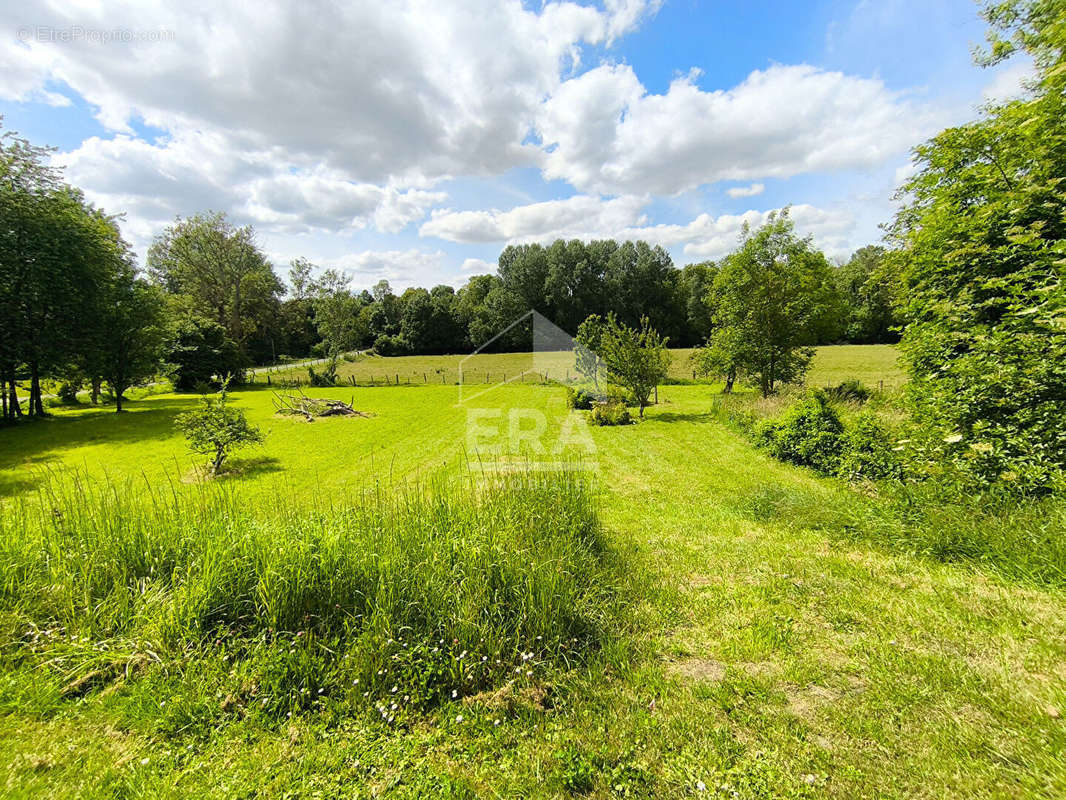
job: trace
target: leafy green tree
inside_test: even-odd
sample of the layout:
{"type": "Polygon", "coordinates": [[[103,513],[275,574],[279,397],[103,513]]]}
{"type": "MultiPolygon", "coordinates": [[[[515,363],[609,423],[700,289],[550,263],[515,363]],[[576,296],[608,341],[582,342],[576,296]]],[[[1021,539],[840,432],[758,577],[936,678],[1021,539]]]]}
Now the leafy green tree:
{"type": "Polygon", "coordinates": [[[167,357],[175,387],[180,391],[191,391],[212,383],[217,377],[224,382],[230,380],[241,371],[243,360],[235,342],[229,338],[224,327],[216,322],[187,313],[176,313],[172,310],[171,315],[178,318],[171,340],[171,348],[167,357]]]}
{"type": "Polygon", "coordinates": [[[891,255],[899,276],[899,310],[906,324],[901,344],[916,414],[937,432],[947,459],[978,481],[1042,491],[1053,484],[1066,461],[1066,185],[1066,6],[1049,0],[1017,0],[989,5],[983,13],[991,25],[991,49],[980,57],[981,63],[995,63],[1020,50],[1030,56],[1037,72],[1026,97],[987,109],[978,121],[946,130],[916,150],[917,173],[900,190],[905,202],[889,231],[897,250],[891,255]]]}
{"type": "Polygon", "coordinates": [[[652,392],[666,377],[670,361],[670,355],[667,349],[667,340],[651,327],[647,317],[641,319],[639,329],[633,329],[619,322],[611,313],[603,326],[600,342],[599,352],[607,380],[628,390],[636,401],[642,418],[652,392]]]}
{"type": "Polygon", "coordinates": [[[893,307],[892,286],[885,259],[886,251],[884,247],[871,245],[857,250],[847,263],[837,268],[834,277],[845,311],[843,338],[848,342],[865,344],[876,343],[895,343],[899,338],[892,328],[898,324],[893,307]]]}
{"type": "Polygon", "coordinates": [[[263,436],[259,429],[249,423],[243,410],[232,407],[228,401],[228,383],[224,382],[218,394],[201,396],[200,408],[178,415],[176,424],[187,440],[189,447],[193,452],[211,456],[210,475],[218,475],[226,459],[235,449],[263,442],[263,436]]]}
{"type": "Polygon", "coordinates": [[[575,338],[575,366],[577,371],[593,382],[595,386],[599,389],[599,376],[602,365],[601,359],[598,354],[601,348],[604,330],[606,325],[605,320],[599,315],[594,314],[585,319],[578,328],[575,338]]]}
{"type": "Polygon", "coordinates": [[[738,378],[742,377],[745,366],[751,361],[746,348],[747,343],[742,328],[724,326],[714,330],[704,345],[695,349],[690,357],[695,371],[698,376],[720,378],[724,381],[723,394],[731,394],[738,378]]]}
{"type": "Polygon", "coordinates": [[[101,331],[92,361],[92,372],[107,381],[116,404],[116,412],[121,412],[125,391],[131,387],[151,378],[160,372],[168,347],[170,335],[165,314],[165,301],[159,288],[139,279],[132,279],[132,270],[128,280],[121,280],[107,292],[107,301],[98,319],[101,331]]]}
{"type": "Polygon", "coordinates": [[[276,318],[282,285],[257,245],[252,227],[239,227],[229,222],[224,214],[210,213],[178,220],[155,239],[148,253],[148,272],[170,293],[188,296],[196,313],[221,325],[243,355],[249,356],[249,341],[272,324],[276,318]]]}
{"type": "Polygon", "coordinates": [[[745,227],[740,248],[722,261],[710,296],[716,329],[711,346],[717,360],[755,381],[764,397],[774,392],[780,383],[800,380],[808,368],[818,334],[818,323],[830,296],[831,275],[828,261],[822,253],[813,248],[810,238],[797,237],[787,209],[771,214],[763,226],[753,231],[745,227]]]}
{"type": "Polygon", "coordinates": [[[114,220],[85,201],[80,191],[63,183],[59,172],[47,164],[50,149],[37,147],[9,132],[0,137],[0,385],[5,386],[3,404],[8,418],[22,414],[14,383],[19,372],[30,378],[29,415],[44,416],[41,378],[67,371],[96,323],[92,310],[98,307],[101,293],[116,272],[124,267],[126,245],[122,241],[114,220]]]}
{"type": "Polygon", "coordinates": [[[367,341],[370,333],[365,320],[361,315],[363,304],[362,299],[350,291],[350,279],[331,269],[325,271],[322,277],[310,285],[313,293],[314,320],[326,355],[332,357],[357,349],[367,341]]]}

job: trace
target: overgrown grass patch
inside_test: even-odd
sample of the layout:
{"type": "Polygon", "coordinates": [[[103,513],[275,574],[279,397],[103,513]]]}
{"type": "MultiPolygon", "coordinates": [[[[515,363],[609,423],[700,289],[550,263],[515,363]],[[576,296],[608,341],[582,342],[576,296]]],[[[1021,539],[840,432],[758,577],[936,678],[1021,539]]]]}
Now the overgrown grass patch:
{"type": "Polygon", "coordinates": [[[425,486],[371,491],[321,509],[249,509],[226,487],[205,487],[194,495],[128,494],[58,488],[47,504],[9,505],[0,521],[0,644],[5,672],[21,675],[0,694],[0,705],[10,710],[25,703],[25,682],[30,676],[56,702],[144,681],[159,709],[158,724],[171,733],[213,724],[227,715],[257,713],[279,718],[305,710],[346,712],[367,707],[387,722],[401,722],[407,713],[508,683],[533,684],[555,669],[579,665],[609,637],[619,597],[617,573],[601,537],[590,483],[571,473],[529,473],[474,484],[438,479],[425,486]]]}

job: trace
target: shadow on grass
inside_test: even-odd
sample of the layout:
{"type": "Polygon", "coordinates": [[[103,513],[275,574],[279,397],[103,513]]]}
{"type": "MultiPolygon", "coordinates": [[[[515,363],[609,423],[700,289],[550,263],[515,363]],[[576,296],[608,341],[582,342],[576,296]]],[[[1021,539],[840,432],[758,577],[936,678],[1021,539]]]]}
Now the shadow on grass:
{"type": "Polygon", "coordinates": [[[232,458],[227,461],[219,478],[223,480],[238,479],[279,472],[283,470],[280,460],[271,456],[261,456],[249,458],[232,458]]]}
{"type": "MultiPolygon", "coordinates": [[[[57,461],[63,451],[94,444],[115,444],[167,439],[175,436],[174,419],[179,413],[195,407],[198,398],[194,395],[126,401],[123,413],[115,413],[114,408],[83,406],[81,410],[28,421],[0,429],[0,472],[27,467],[34,468],[57,461]]],[[[16,494],[39,486],[44,477],[42,473],[0,476],[0,497],[16,494]]]]}
{"type": "Polygon", "coordinates": [[[711,411],[703,412],[691,412],[687,413],[667,411],[664,411],[646,415],[646,422],[663,422],[670,423],[679,422],[702,423],[708,423],[716,421],[715,415],[711,411]]]}

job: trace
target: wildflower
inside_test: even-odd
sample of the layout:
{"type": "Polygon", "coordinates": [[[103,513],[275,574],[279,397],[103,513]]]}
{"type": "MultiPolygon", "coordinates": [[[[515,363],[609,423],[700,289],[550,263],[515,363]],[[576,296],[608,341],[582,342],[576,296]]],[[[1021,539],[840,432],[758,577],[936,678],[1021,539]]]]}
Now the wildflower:
{"type": "Polygon", "coordinates": [[[147,765],[149,762],[149,758],[145,758],[141,759],[140,763],[142,764],[140,765],[147,765]]]}
{"type": "Polygon", "coordinates": [[[498,726],[501,724],[501,720],[499,719],[495,719],[493,724],[495,725],[493,726],[498,726]]]}
{"type": "Polygon", "coordinates": [[[698,792],[705,792],[707,787],[703,781],[699,780],[696,784],[696,788],[698,792]]]}
{"type": "Polygon", "coordinates": [[[457,714],[455,721],[458,723],[462,723],[464,718],[462,714],[457,714]]]}

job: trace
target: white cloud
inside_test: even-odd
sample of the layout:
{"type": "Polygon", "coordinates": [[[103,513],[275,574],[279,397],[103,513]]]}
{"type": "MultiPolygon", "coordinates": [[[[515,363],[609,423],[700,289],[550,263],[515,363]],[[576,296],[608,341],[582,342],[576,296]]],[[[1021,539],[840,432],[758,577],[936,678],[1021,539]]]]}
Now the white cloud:
{"type": "Polygon", "coordinates": [[[581,194],[569,198],[518,206],[508,211],[461,211],[441,210],[433,212],[431,218],[420,227],[420,236],[434,236],[456,242],[472,243],[476,242],[531,241],[560,238],[589,238],[604,230],[615,230],[638,223],[640,211],[648,202],[648,198],[622,197],[606,200],[581,194]]]}
{"type": "MultiPolygon", "coordinates": [[[[448,258],[441,250],[429,251],[411,248],[402,250],[361,251],[337,257],[316,259],[315,263],[320,269],[332,268],[351,278],[355,289],[368,288],[384,278],[395,291],[415,286],[431,287],[444,281],[450,272],[447,268],[448,258]]],[[[286,264],[294,258],[305,253],[289,250],[271,249],[267,254],[273,264],[286,264]]]]}
{"type": "Polygon", "coordinates": [[[763,193],[766,186],[762,183],[753,183],[747,186],[734,187],[727,189],[726,193],[729,197],[736,198],[750,197],[759,195],[763,193]]]}
{"type": "MultiPolygon", "coordinates": [[[[550,242],[560,238],[642,240],[679,252],[687,259],[717,259],[735,249],[745,223],[754,228],[765,223],[771,210],[750,210],[740,214],[713,215],[700,214],[686,224],[647,224],[643,209],[649,198],[626,197],[603,199],[587,196],[576,196],[565,200],[518,206],[507,211],[436,212],[419,230],[422,236],[435,236],[458,242],[499,243],[550,242]]],[[[850,212],[824,209],[807,204],[791,206],[790,214],[800,235],[813,235],[815,243],[833,257],[849,255],[859,243],[852,241],[858,222],[850,212]]]]}
{"type": "Polygon", "coordinates": [[[983,102],[988,103],[1001,103],[1021,97],[1026,91],[1024,84],[1035,77],[1034,68],[1032,62],[1026,59],[1013,60],[996,71],[992,79],[982,92],[983,102]]]}
{"type": "Polygon", "coordinates": [[[937,125],[932,115],[886,87],[880,80],[856,77],[804,65],[772,67],[752,72],[740,85],[726,91],[702,91],[696,84],[696,73],[675,80],[664,95],[648,94],[629,65],[603,65],[564,82],[546,103],[537,124],[544,146],[553,149],[542,159],[546,177],[566,179],[582,190],[607,194],[673,194],[719,180],[746,180],[855,168],[873,168],[913,145],[937,125]]]}
{"type": "Polygon", "coordinates": [[[495,273],[498,264],[476,258],[466,258],[463,262],[460,268],[461,272],[466,273],[476,273],[480,274],[487,273],[495,273]]]}

